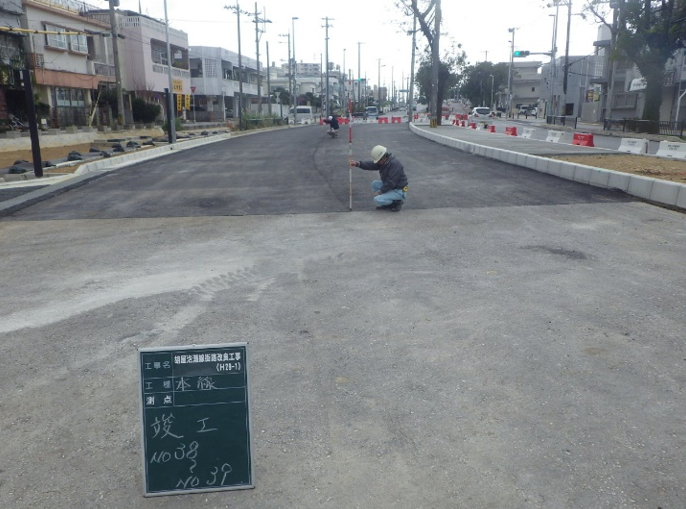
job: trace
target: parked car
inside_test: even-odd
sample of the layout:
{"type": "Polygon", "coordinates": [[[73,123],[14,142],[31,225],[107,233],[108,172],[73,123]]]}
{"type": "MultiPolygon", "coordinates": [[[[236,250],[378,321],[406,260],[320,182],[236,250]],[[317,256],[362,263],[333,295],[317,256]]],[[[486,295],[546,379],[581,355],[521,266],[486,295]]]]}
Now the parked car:
{"type": "Polygon", "coordinates": [[[495,113],[488,107],[482,106],[473,108],[469,116],[473,121],[487,121],[495,117],[495,113]]]}
{"type": "Polygon", "coordinates": [[[379,113],[378,108],[375,106],[367,106],[365,112],[365,118],[369,118],[378,119],[379,113]]]}

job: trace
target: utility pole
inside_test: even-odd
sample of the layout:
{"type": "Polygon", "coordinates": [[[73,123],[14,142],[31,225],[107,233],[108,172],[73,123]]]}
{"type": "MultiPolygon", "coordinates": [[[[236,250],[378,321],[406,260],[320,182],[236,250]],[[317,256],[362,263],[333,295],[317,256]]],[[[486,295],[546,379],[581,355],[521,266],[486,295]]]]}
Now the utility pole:
{"type": "Polygon", "coordinates": [[[292,27],[293,61],[293,81],[294,103],[294,124],[297,124],[297,109],[298,103],[297,96],[298,98],[297,71],[297,62],[295,54],[295,38],[294,21],[300,18],[296,17],[292,17],[292,27]]]}
{"type": "MultiPolygon", "coordinates": [[[[118,30],[117,19],[115,10],[120,4],[119,0],[109,0],[109,14],[111,29],[111,33],[113,54],[115,71],[116,91],[117,99],[118,117],[117,122],[119,126],[124,125],[124,109],[122,81],[118,45],[118,30]]],[[[166,0],[165,2],[165,18],[166,16],[166,0]]],[[[171,59],[171,55],[169,55],[169,59],[171,59]]]]}
{"type": "Polygon", "coordinates": [[[324,18],[325,22],[325,55],[326,77],[326,110],[325,115],[328,116],[331,114],[330,98],[329,87],[329,70],[328,43],[329,39],[328,32],[329,27],[333,27],[329,23],[330,18],[326,17],[324,18]]]}
{"type": "Polygon", "coordinates": [[[508,92],[506,112],[506,118],[510,118],[511,112],[512,93],[513,71],[513,67],[514,45],[516,28],[509,28],[508,31],[512,34],[511,45],[510,57],[508,77],[508,92]]]}
{"type": "MultiPolygon", "coordinates": [[[[175,125],[176,118],[173,98],[174,94],[172,74],[172,61],[173,57],[171,53],[171,47],[169,39],[169,26],[167,10],[167,0],[164,0],[165,22],[166,46],[167,50],[168,78],[169,91],[168,98],[168,123],[169,143],[176,143],[176,123],[175,125]]],[[[123,100],[122,102],[122,113],[123,111],[123,100]]]]}
{"type": "Polygon", "coordinates": [[[564,103],[563,105],[564,109],[562,112],[564,116],[566,116],[567,100],[567,88],[568,84],[569,64],[570,31],[571,23],[572,0],[566,0],[568,8],[567,31],[565,57],[564,70],[563,85],[564,103]]]}
{"type": "Polygon", "coordinates": [[[411,63],[411,68],[409,90],[408,122],[414,120],[414,105],[413,107],[414,99],[414,95],[413,91],[414,87],[415,61],[415,55],[417,24],[417,18],[413,10],[413,23],[412,40],[411,63]]]}
{"type": "Polygon", "coordinates": [[[619,25],[619,18],[621,14],[620,10],[623,4],[623,0],[619,0],[611,3],[610,7],[613,7],[613,20],[611,34],[611,44],[609,52],[608,63],[612,61],[609,71],[609,84],[606,92],[607,96],[605,97],[606,107],[604,118],[608,119],[608,120],[612,118],[612,105],[614,98],[614,84],[617,68],[617,60],[613,56],[617,41],[617,33],[619,25]]]}
{"type": "MultiPolygon", "coordinates": [[[[288,51],[288,89],[290,98],[289,101],[292,102],[293,94],[292,82],[292,78],[293,78],[292,74],[291,45],[291,37],[290,32],[286,34],[279,34],[280,37],[287,37],[288,51]]],[[[295,106],[294,108],[294,116],[295,114],[295,106]]]]}
{"type": "Polygon", "coordinates": [[[357,42],[358,48],[358,76],[357,74],[358,90],[357,98],[358,104],[358,108],[361,108],[361,80],[360,82],[361,74],[361,63],[360,50],[362,42],[357,42]]]}
{"type": "Polygon", "coordinates": [[[437,127],[441,123],[442,113],[438,101],[439,72],[440,68],[440,30],[442,14],[440,0],[435,0],[434,15],[434,25],[433,44],[431,45],[432,59],[432,78],[431,103],[433,108],[434,122],[432,127],[437,127]]]}
{"type": "Polygon", "coordinates": [[[260,30],[259,28],[259,24],[271,23],[271,21],[267,19],[262,18],[258,17],[257,2],[255,2],[254,21],[255,25],[256,43],[256,59],[257,81],[258,110],[258,112],[261,116],[262,112],[262,100],[261,85],[260,72],[259,49],[259,43],[262,33],[264,33],[264,29],[260,30]]]}
{"type": "Polygon", "coordinates": [[[243,125],[242,121],[243,101],[243,76],[242,61],[241,44],[240,21],[240,13],[248,15],[252,14],[246,11],[241,11],[238,1],[235,6],[225,6],[224,8],[235,12],[237,16],[237,25],[238,47],[238,57],[239,79],[239,93],[238,108],[236,108],[234,103],[234,110],[238,110],[239,120],[239,129],[242,129],[243,125]]]}
{"type": "Polygon", "coordinates": [[[270,70],[269,47],[269,43],[267,40],[266,44],[266,48],[267,70],[267,86],[268,108],[268,112],[270,117],[272,117],[272,106],[270,78],[270,70]]]}
{"type": "Polygon", "coordinates": [[[551,75],[549,89],[550,87],[549,102],[549,106],[546,110],[546,116],[552,116],[556,114],[553,108],[555,96],[555,88],[557,76],[557,65],[556,61],[557,45],[558,16],[559,14],[559,3],[555,2],[556,10],[554,16],[554,21],[552,41],[551,52],[551,69],[550,73],[551,75]]]}

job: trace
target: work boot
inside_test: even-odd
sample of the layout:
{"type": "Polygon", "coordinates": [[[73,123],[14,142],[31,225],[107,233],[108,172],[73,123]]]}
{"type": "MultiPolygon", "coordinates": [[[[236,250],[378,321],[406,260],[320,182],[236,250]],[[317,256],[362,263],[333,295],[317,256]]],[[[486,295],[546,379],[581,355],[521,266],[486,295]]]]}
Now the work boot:
{"type": "Polygon", "coordinates": [[[376,207],[377,210],[384,210],[391,209],[394,205],[395,202],[392,202],[391,204],[379,206],[376,207]]]}
{"type": "Polygon", "coordinates": [[[392,212],[399,212],[401,209],[404,202],[403,200],[395,200],[391,205],[390,209],[388,209],[392,212]]]}

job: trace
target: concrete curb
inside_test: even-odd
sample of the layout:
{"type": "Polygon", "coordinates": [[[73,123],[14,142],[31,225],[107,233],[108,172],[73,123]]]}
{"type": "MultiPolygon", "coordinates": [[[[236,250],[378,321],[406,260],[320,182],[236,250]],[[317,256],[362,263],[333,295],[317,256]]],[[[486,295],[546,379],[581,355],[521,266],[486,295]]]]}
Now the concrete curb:
{"type": "Polygon", "coordinates": [[[410,128],[415,134],[440,144],[452,147],[465,152],[519,166],[582,183],[608,189],[618,189],[636,197],[652,202],[686,210],[686,185],[667,181],[604,169],[537,156],[529,155],[472,143],[419,129],[412,123],[410,128]]]}
{"type": "MultiPolygon", "coordinates": [[[[72,178],[62,179],[58,182],[54,183],[45,182],[45,186],[12,199],[0,202],[0,217],[8,216],[19,210],[86,184],[92,180],[105,176],[108,172],[169,154],[228,139],[232,136],[230,132],[201,138],[183,141],[174,144],[122,155],[112,158],[101,159],[80,166],[72,178]]],[[[34,186],[35,181],[31,181],[34,186]]]]}

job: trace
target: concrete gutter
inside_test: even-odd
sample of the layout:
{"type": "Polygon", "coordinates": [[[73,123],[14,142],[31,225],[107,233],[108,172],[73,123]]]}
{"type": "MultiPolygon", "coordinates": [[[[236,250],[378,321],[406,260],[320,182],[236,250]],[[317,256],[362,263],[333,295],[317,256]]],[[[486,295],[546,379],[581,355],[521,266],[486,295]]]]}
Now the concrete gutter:
{"type": "Polygon", "coordinates": [[[678,183],[604,169],[532,155],[476,144],[425,130],[410,124],[410,128],[415,134],[440,144],[458,149],[465,152],[523,167],[562,178],[607,189],[618,189],[636,197],[659,204],[686,210],[686,185],[678,183]]]}

